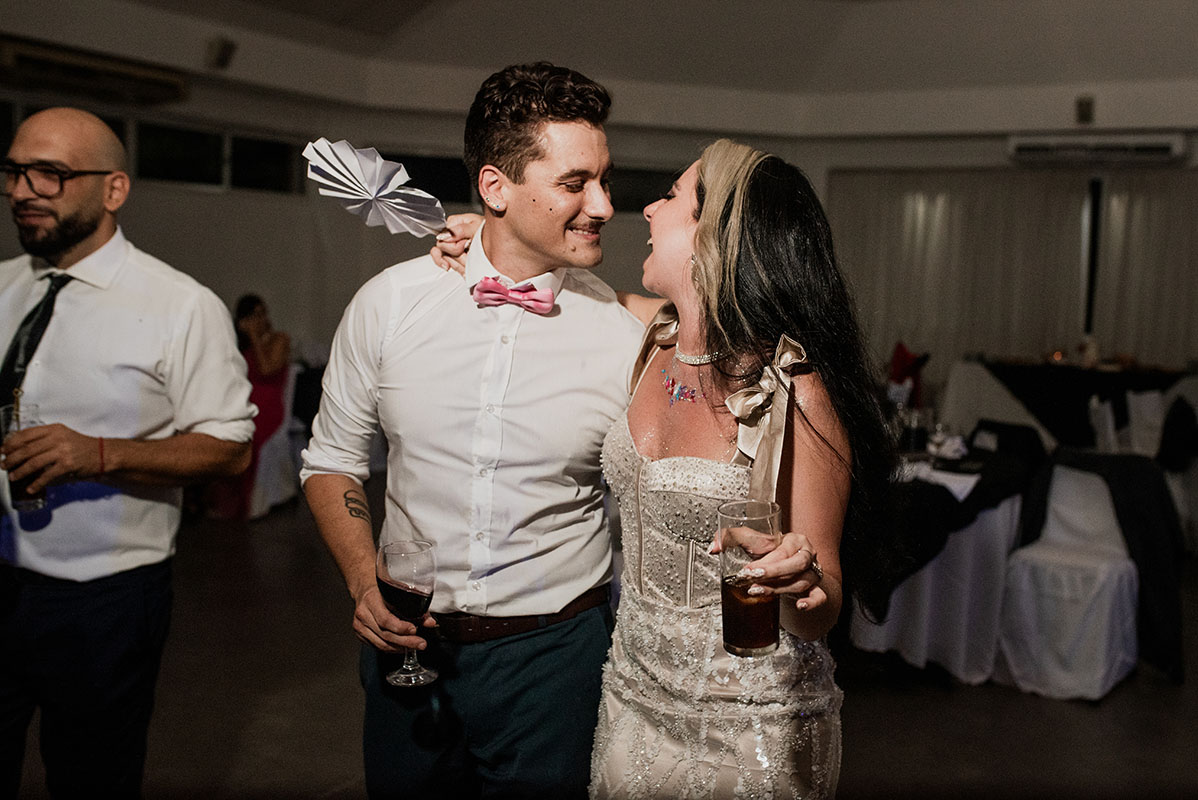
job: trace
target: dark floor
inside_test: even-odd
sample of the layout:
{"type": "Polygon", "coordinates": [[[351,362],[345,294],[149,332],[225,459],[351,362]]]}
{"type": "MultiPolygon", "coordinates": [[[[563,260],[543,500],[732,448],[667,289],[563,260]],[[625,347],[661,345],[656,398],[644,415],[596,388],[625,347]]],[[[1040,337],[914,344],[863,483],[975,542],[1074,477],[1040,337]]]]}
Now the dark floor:
{"type": "MultiPolygon", "coordinates": [[[[192,519],[181,531],[176,562],[176,608],[159,687],[147,769],[146,797],[363,798],[359,738],[361,702],[357,678],[357,643],[350,629],[351,607],[338,574],[319,539],[302,500],[245,526],[192,519]]],[[[1046,700],[998,685],[964,686],[937,669],[915,670],[892,658],[851,651],[841,655],[839,679],[846,693],[841,798],[968,797],[1198,798],[1198,677],[1179,687],[1145,666],[1099,703],[1046,700]]],[[[1198,668],[1198,577],[1191,561],[1185,579],[1186,654],[1191,673],[1198,668]]],[[[35,741],[31,739],[22,797],[44,797],[35,741]]],[[[376,501],[381,488],[369,487],[376,501]]]]}

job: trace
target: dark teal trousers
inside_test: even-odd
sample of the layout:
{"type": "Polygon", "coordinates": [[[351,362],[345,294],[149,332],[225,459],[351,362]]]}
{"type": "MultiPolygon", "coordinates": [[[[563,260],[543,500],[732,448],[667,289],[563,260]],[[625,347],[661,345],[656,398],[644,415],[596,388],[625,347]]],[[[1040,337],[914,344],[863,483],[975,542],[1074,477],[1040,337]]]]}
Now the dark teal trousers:
{"type": "Polygon", "coordinates": [[[399,659],[364,645],[361,658],[361,677],[365,691],[364,754],[367,790],[370,798],[585,798],[600,693],[601,671],[608,651],[613,624],[610,606],[603,604],[566,621],[528,633],[482,643],[461,645],[430,639],[428,649],[420,653],[420,662],[439,671],[441,677],[429,687],[395,688],[384,683],[382,675],[398,666],[399,659]]]}

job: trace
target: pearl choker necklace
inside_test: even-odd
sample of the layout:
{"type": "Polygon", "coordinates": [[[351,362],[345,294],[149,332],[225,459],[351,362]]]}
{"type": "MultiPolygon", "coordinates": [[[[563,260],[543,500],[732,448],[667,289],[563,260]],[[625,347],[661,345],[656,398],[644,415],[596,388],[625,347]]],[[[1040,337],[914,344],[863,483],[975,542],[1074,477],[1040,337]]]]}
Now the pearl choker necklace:
{"type": "Polygon", "coordinates": [[[675,346],[674,358],[681,363],[692,366],[700,366],[709,364],[722,358],[727,354],[721,352],[709,353],[698,355],[693,355],[685,354],[675,346]]]}

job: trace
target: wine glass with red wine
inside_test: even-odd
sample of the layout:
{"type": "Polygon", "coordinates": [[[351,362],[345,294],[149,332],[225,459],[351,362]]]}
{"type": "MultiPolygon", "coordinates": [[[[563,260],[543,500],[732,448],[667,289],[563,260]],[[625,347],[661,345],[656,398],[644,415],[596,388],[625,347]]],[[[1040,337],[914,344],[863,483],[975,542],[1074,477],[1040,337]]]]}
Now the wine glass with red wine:
{"type": "MultiPolygon", "coordinates": [[[[435,583],[435,560],[432,542],[401,540],[380,545],[376,563],[376,578],[382,598],[387,607],[395,616],[419,626],[430,606],[435,583]]],[[[404,687],[428,685],[438,678],[437,672],[423,667],[418,661],[414,650],[405,647],[403,662],[400,668],[386,675],[385,680],[391,685],[404,687]]]]}

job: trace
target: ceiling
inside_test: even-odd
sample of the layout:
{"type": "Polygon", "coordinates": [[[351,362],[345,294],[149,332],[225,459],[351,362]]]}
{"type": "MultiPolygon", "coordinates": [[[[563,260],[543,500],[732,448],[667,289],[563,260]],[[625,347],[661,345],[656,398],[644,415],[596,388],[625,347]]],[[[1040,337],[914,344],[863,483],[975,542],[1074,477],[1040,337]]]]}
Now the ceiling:
{"type": "Polygon", "coordinates": [[[1198,3],[1188,0],[886,0],[614,0],[573,4],[567,0],[166,0],[134,0],[141,4],[339,51],[391,61],[492,70],[509,63],[545,59],[576,68],[598,79],[808,94],[1100,82],[1191,79],[1198,76],[1198,3]]]}

